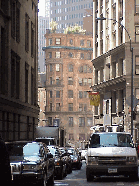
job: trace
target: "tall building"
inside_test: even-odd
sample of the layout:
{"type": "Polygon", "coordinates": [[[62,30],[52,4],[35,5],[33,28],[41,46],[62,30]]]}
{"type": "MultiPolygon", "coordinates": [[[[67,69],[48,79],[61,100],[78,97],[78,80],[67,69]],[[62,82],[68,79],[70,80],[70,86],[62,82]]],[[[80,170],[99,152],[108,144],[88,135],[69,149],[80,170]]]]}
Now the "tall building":
{"type": "Polygon", "coordinates": [[[48,31],[45,36],[46,38],[46,47],[42,48],[45,52],[46,58],[46,107],[45,112],[48,126],[58,126],[65,131],[65,137],[66,143],[70,143],[76,146],[79,146],[81,141],[88,141],[90,134],[90,128],[93,124],[93,117],[92,106],[90,106],[90,102],[87,91],[89,91],[92,84],[93,74],[93,67],[91,62],[92,56],[92,45],[93,41],[92,39],[92,35],[76,34],[78,33],[73,34],[51,33],[48,31]]]}
{"type": "MultiPolygon", "coordinates": [[[[94,108],[94,118],[95,124],[99,123],[103,123],[105,126],[110,125],[122,124],[125,131],[131,132],[131,103],[131,76],[132,68],[131,70],[132,61],[130,47],[132,47],[133,47],[133,85],[133,94],[135,98],[139,99],[139,1],[116,0],[94,0],[93,3],[93,57],[92,64],[93,62],[94,80],[92,90],[100,92],[100,106],[94,108]],[[97,20],[97,18],[102,17],[108,18],[105,20],[97,20]],[[130,39],[131,37],[131,46],[130,45],[130,39]],[[130,37],[129,39],[128,33],[130,37]]],[[[135,103],[134,108],[134,115],[135,117],[133,123],[134,123],[133,130],[134,137],[135,141],[138,137],[139,121],[139,107],[135,103]]]]}
{"type": "Polygon", "coordinates": [[[43,48],[46,44],[45,38],[44,36],[46,32],[46,29],[50,28],[49,27],[49,17],[47,17],[39,16],[38,19],[38,71],[41,72],[45,72],[46,68],[45,70],[45,54],[43,50],[42,51],[42,46],[43,48]]]}
{"type": "Polygon", "coordinates": [[[83,28],[83,17],[86,13],[87,8],[92,10],[93,0],[60,0],[62,1],[51,0],[50,3],[50,17],[51,21],[53,20],[57,22],[58,23],[57,28],[58,32],[62,32],[63,34],[63,29],[67,27],[68,26],[75,26],[73,25],[77,24],[83,28]]]}
{"type": "Polygon", "coordinates": [[[49,17],[50,20],[50,0],[45,0],[45,17],[49,17]]]}
{"type": "Polygon", "coordinates": [[[38,36],[38,0],[27,0],[29,1],[15,0],[10,1],[6,0],[5,1],[1,1],[0,6],[1,13],[0,16],[0,79],[0,133],[2,137],[5,141],[26,140],[34,140],[35,136],[35,127],[38,123],[38,114],[39,112],[37,92],[38,86],[38,50],[38,42],[37,44],[38,36]]]}

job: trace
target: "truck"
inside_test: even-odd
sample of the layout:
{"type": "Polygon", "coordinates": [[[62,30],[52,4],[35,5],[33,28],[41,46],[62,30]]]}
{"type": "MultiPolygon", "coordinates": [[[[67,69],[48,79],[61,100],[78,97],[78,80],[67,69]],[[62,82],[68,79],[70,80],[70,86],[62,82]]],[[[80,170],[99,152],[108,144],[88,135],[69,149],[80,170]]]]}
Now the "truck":
{"type": "Polygon", "coordinates": [[[99,126],[97,131],[96,129],[91,135],[89,140],[86,158],[86,175],[87,181],[92,181],[95,177],[106,176],[126,176],[130,178],[132,180],[138,180],[138,159],[136,151],[131,134],[126,132],[122,132],[118,131],[116,132],[113,130],[109,132],[103,130],[103,127],[101,127],[101,132],[99,126]]]}
{"type": "Polygon", "coordinates": [[[36,127],[36,141],[38,141],[46,143],[46,145],[55,145],[64,146],[64,131],[58,127],[53,126],[51,127],[36,127]]]}

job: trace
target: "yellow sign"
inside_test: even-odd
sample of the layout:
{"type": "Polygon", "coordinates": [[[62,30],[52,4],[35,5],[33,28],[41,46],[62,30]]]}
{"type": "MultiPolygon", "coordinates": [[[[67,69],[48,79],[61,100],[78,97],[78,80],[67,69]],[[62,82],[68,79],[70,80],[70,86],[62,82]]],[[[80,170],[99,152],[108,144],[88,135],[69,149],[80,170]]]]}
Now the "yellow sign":
{"type": "Polygon", "coordinates": [[[100,102],[100,96],[99,92],[89,92],[90,104],[91,105],[95,106],[99,106],[100,102]]]}

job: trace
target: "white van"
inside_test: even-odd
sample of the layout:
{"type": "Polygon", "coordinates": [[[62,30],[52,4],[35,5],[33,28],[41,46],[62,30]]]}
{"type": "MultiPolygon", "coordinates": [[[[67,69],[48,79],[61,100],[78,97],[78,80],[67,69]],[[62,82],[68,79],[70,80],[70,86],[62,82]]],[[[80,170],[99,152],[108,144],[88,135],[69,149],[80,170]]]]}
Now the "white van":
{"type": "Polygon", "coordinates": [[[96,175],[96,177],[105,175],[106,176],[113,176],[118,175],[129,176],[129,178],[134,180],[138,180],[138,160],[136,150],[133,143],[130,133],[122,132],[96,132],[91,135],[88,146],[86,161],[86,175],[87,181],[91,181],[96,175]]]}

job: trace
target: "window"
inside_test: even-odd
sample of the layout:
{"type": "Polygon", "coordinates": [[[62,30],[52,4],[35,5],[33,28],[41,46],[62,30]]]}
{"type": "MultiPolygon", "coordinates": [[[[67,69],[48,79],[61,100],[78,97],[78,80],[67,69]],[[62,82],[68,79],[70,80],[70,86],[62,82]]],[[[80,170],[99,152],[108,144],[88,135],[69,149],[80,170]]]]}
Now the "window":
{"type": "Polygon", "coordinates": [[[73,98],[73,90],[68,90],[68,98],[73,98]]]}
{"type": "Polygon", "coordinates": [[[91,41],[89,40],[87,40],[87,47],[91,47],[91,41]]]}
{"type": "Polygon", "coordinates": [[[70,63],[68,68],[69,72],[73,72],[73,65],[71,64],[70,63]]]}
{"type": "Polygon", "coordinates": [[[25,64],[25,102],[28,103],[28,76],[29,66],[26,62],[25,64]]]}
{"type": "Polygon", "coordinates": [[[106,103],[106,114],[109,114],[109,100],[107,100],[106,103]]]}
{"type": "Polygon", "coordinates": [[[52,77],[50,77],[50,85],[54,84],[53,83],[52,77]]]}
{"type": "Polygon", "coordinates": [[[79,103],[79,111],[83,111],[83,104],[79,103]]]}
{"type": "Polygon", "coordinates": [[[79,91],[79,98],[83,98],[83,91],[79,91]]]}
{"type": "Polygon", "coordinates": [[[82,82],[82,78],[79,78],[79,85],[82,86],[83,85],[82,82]]]}
{"type": "Polygon", "coordinates": [[[138,75],[139,75],[139,56],[135,56],[135,74],[138,75]]]}
{"type": "Polygon", "coordinates": [[[92,73],[92,68],[87,65],[83,65],[85,66],[80,66],[79,71],[81,73],[92,73]]]}
{"type": "MultiPolygon", "coordinates": [[[[16,97],[14,98],[19,99],[20,89],[20,58],[17,54],[12,51],[11,52],[11,97],[16,97]]],[[[6,78],[2,79],[5,83],[4,79],[6,78]]],[[[2,66],[3,68],[3,63],[2,66]]]]}
{"type": "Polygon", "coordinates": [[[48,117],[48,125],[51,126],[52,126],[52,117],[48,117]]]}
{"type": "Polygon", "coordinates": [[[87,117],[87,126],[93,126],[93,118],[91,117],[87,117]]]}
{"type": "Polygon", "coordinates": [[[57,44],[55,45],[60,45],[61,43],[61,39],[60,38],[56,38],[55,43],[57,44]]]}
{"type": "Polygon", "coordinates": [[[83,78],[83,85],[86,86],[87,84],[87,78],[83,78]]]}
{"type": "Polygon", "coordinates": [[[92,79],[90,77],[88,80],[88,85],[92,85],[92,79]]]}
{"type": "Polygon", "coordinates": [[[73,41],[74,40],[70,39],[70,45],[73,45],[73,41]]]}
{"type": "Polygon", "coordinates": [[[69,127],[73,127],[73,117],[69,117],[69,127]]]}
{"type": "Polygon", "coordinates": [[[72,77],[68,77],[68,85],[73,85],[73,78],[72,77]]]}
{"type": "Polygon", "coordinates": [[[82,52],[80,55],[80,59],[84,59],[84,54],[82,52]]]}
{"type": "Polygon", "coordinates": [[[52,98],[52,91],[50,89],[50,98],[52,98]]]}
{"type": "Polygon", "coordinates": [[[68,111],[73,111],[73,103],[68,103],[68,111]]]}
{"type": "Polygon", "coordinates": [[[60,91],[56,91],[56,98],[60,98],[60,91]]]}
{"type": "Polygon", "coordinates": [[[135,13],[137,14],[138,13],[139,15],[139,0],[135,0],[135,13]]]}
{"type": "Polygon", "coordinates": [[[61,58],[61,53],[60,52],[56,52],[56,58],[61,58]]]}
{"type": "Polygon", "coordinates": [[[60,70],[60,65],[58,64],[56,64],[56,71],[59,72],[60,70]]]}
{"type": "Polygon", "coordinates": [[[52,58],[52,52],[47,53],[49,54],[49,58],[52,58]]]}
{"type": "MultiPolygon", "coordinates": [[[[11,35],[13,38],[14,40],[16,36],[16,41],[19,42],[20,42],[20,3],[18,1],[14,2],[16,1],[12,1],[11,4],[11,35]]],[[[6,11],[6,9],[4,9],[8,6],[7,5],[6,1],[2,1],[1,4],[1,8],[2,8],[5,13],[6,11]]]]}
{"type": "Polygon", "coordinates": [[[88,94],[87,91],[84,91],[83,93],[83,97],[86,98],[88,98],[88,94]]]}
{"type": "Polygon", "coordinates": [[[31,56],[34,57],[34,26],[32,22],[31,23],[31,56]]]}
{"type": "Polygon", "coordinates": [[[52,45],[52,38],[49,38],[49,45],[52,45]]]}
{"type": "Polygon", "coordinates": [[[139,42],[139,25],[138,25],[136,26],[135,27],[135,42],[139,42]]]}
{"type": "Polygon", "coordinates": [[[49,67],[50,72],[52,72],[52,64],[50,64],[49,67]]]}
{"type": "Polygon", "coordinates": [[[29,50],[29,17],[26,12],[25,17],[25,51],[28,52],[29,50]]]}
{"type": "Polygon", "coordinates": [[[60,111],[60,103],[56,103],[56,111],[60,111]]]}
{"type": "Polygon", "coordinates": [[[71,58],[73,58],[73,53],[69,52],[68,56],[71,58]]]}
{"type": "Polygon", "coordinates": [[[79,140],[84,141],[85,139],[85,134],[79,134],[79,140]]]}
{"type": "Polygon", "coordinates": [[[74,140],[74,135],[73,134],[69,134],[69,140],[74,140]]]}
{"type": "Polygon", "coordinates": [[[84,40],[80,40],[80,46],[84,46],[84,40]]]}
{"type": "Polygon", "coordinates": [[[50,103],[50,111],[52,111],[52,103],[50,103]]]}
{"type": "Polygon", "coordinates": [[[87,104],[84,104],[83,107],[83,108],[86,113],[87,109],[87,104]]]}
{"type": "Polygon", "coordinates": [[[56,85],[60,85],[60,78],[58,77],[56,77],[56,85]]]}
{"type": "MultiPolygon", "coordinates": [[[[34,70],[31,66],[31,104],[34,105],[34,70]]],[[[18,66],[17,68],[19,68],[18,66]]],[[[19,80],[18,79],[18,81],[19,81],[19,80]]]]}
{"type": "Polygon", "coordinates": [[[91,60],[91,54],[89,53],[87,53],[87,60],[91,60]]]}
{"type": "Polygon", "coordinates": [[[79,127],[84,127],[85,125],[85,117],[79,117],[79,127]]]}

